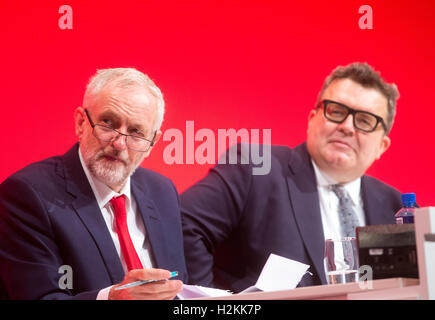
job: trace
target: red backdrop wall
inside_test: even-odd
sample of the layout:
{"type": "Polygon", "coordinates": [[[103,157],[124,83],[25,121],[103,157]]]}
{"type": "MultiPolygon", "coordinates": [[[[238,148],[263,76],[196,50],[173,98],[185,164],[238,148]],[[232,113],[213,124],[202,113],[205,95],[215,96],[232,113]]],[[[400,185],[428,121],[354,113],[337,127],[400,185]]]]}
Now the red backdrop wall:
{"type": "MultiPolygon", "coordinates": [[[[378,69],[387,81],[396,83],[401,94],[395,124],[391,133],[392,146],[381,159],[372,166],[368,173],[406,192],[416,192],[419,203],[424,206],[435,205],[433,186],[435,181],[434,118],[435,24],[434,20],[435,4],[433,0],[355,1],[146,1],[20,1],[0,1],[1,124],[0,181],[29,163],[64,152],[76,142],[73,127],[73,110],[80,105],[87,80],[98,68],[132,66],[150,75],[163,91],[168,106],[163,129],[177,128],[184,132],[186,120],[195,120],[195,129],[255,128],[272,130],[272,143],[295,146],[305,140],[308,111],[313,107],[323,80],[334,67],[356,61],[366,61],[378,69]],[[67,3],[73,10],[73,30],[62,30],[58,27],[59,7],[67,3]],[[360,30],[358,8],[366,4],[373,8],[373,30],[360,30]]],[[[170,143],[161,141],[143,165],[170,177],[181,192],[205,175],[212,165],[169,165],[163,162],[163,150],[170,143]]]]}

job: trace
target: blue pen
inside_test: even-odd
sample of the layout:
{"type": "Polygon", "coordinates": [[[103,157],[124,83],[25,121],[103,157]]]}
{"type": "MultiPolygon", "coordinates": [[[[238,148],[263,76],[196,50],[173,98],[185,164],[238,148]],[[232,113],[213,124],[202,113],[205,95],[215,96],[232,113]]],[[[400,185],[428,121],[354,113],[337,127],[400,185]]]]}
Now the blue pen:
{"type": "Polygon", "coordinates": [[[168,279],[159,279],[145,280],[141,280],[137,281],[117,287],[113,290],[117,290],[124,289],[140,285],[156,282],[165,281],[171,278],[178,276],[178,271],[172,271],[168,279]]]}

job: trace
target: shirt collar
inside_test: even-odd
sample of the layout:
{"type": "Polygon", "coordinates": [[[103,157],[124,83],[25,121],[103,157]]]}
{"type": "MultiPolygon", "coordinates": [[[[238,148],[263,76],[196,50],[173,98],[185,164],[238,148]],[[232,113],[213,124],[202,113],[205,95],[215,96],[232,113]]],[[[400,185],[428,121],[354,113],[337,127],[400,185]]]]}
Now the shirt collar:
{"type": "Polygon", "coordinates": [[[91,187],[95,196],[100,209],[104,208],[107,204],[113,197],[117,197],[124,194],[126,198],[126,207],[130,206],[131,196],[130,181],[130,177],[128,177],[126,182],[124,186],[119,193],[118,193],[113,190],[100,180],[90,173],[82,157],[81,153],[80,146],[78,151],[81,164],[91,187]]]}
{"type": "MultiPolygon", "coordinates": [[[[356,179],[343,185],[343,186],[348,193],[352,200],[356,206],[360,201],[361,181],[361,177],[356,179]]],[[[318,186],[327,188],[330,190],[331,185],[337,184],[337,181],[319,169],[313,159],[311,159],[313,165],[318,186]]]]}

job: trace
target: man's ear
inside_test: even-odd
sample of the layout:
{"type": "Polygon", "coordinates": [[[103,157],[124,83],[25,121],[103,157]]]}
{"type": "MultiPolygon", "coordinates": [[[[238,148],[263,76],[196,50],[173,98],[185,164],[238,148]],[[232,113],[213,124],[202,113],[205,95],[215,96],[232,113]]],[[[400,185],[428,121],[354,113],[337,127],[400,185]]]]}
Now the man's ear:
{"type": "Polygon", "coordinates": [[[80,106],[75,109],[74,113],[75,133],[79,140],[80,140],[84,132],[84,130],[86,123],[86,116],[83,107],[80,106]]]}
{"type": "Polygon", "coordinates": [[[318,109],[314,109],[310,110],[310,111],[308,115],[308,121],[307,130],[309,130],[310,126],[311,123],[314,117],[316,116],[318,109]]]}
{"type": "Polygon", "coordinates": [[[391,143],[391,139],[386,135],[385,134],[382,138],[378,152],[378,154],[376,158],[378,160],[386,150],[390,147],[391,143]]]}
{"type": "Polygon", "coordinates": [[[155,135],[154,142],[153,146],[147,151],[144,158],[147,158],[159,140],[160,140],[162,133],[160,130],[157,130],[155,135]]]}
{"type": "Polygon", "coordinates": [[[319,109],[314,109],[310,110],[310,111],[308,115],[308,122],[317,114],[318,110],[319,109]]]}
{"type": "Polygon", "coordinates": [[[160,139],[162,135],[162,131],[158,130],[156,133],[154,143],[153,147],[154,146],[155,146],[160,139]]]}

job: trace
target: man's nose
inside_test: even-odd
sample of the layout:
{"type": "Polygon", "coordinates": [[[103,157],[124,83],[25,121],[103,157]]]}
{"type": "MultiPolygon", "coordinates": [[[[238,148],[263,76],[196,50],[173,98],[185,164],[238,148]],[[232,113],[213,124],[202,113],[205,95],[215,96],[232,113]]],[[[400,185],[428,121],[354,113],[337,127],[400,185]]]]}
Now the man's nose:
{"type": "Polygon", "coordinates": [[[127,136],[121,135],[123,134],[118,134],[118,136],[114,138],[114,139],[112,142],[113,147],[116,149],[121,151],[126,149],[127,147],[127,136]]]}
{"type": "Polygon", "coordinates": [[[354,119],[352,114],[348,114],[348,115],[344,121],[342,123],[338,124],[339,129],[347,134],[353,134],[355,131],[354,123],[354,119]]]}

